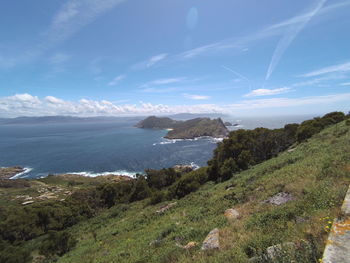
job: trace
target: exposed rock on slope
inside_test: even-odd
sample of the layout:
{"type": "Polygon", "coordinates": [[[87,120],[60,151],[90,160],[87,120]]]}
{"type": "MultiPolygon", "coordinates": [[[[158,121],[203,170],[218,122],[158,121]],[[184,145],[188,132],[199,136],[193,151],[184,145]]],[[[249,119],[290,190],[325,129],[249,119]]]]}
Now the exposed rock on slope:
{"type": "Polygon", "coordinates": [[[12,167],[0,168],[0,179],[8,179],[16,175],[17,174],[24,172],[24,169],[22,167],[14,166],[16,167],[12,167]]]}

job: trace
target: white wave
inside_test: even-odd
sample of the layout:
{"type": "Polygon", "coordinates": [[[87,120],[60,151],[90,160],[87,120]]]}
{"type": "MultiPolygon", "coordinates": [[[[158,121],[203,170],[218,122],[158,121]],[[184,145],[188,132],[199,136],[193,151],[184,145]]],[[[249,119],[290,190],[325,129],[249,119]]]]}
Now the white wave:
{"type": "Polygon", "coordinates": [[[194,171],[195,170],[196,170],[200,168],[201,167],[193,162],[191,162],[190,165],[194,171]]]}
{"type": "Polygon", "coordinates": [[[68,172],[63,174],[67,174],[78,175],[89,177],[105,176],[110,175],[114,175],[127,176],[133,178],[135,178],[136,174],[143,174],[143,172],[132,172],[124,170],[116,170],[118,171],[108,172],[103,172],[97,173],[89,171],[77,172],[68,172]]]}
{"type": "Polygon", "coordinates": [[[19,178],[23,175],[27,173],[28,173],[34,169],[29,167],[24,167],[23,170],[23,172],[17,174],[10,178],[11,179],[17,179],[19,178]]]}
{"type": "Polygon", "coordinates": [[[224,138],[218,138],[208,136],[204,136],[200,137],[197,137],[193,139],[171,139],[161,138],[164,140],[158,143],[153,143],[153,146],[159,145],[163,145],[172,144],[183,141],[194,141],[203,140],[207,140],[212,143],[215,143],[222,142],[224,138]]]}

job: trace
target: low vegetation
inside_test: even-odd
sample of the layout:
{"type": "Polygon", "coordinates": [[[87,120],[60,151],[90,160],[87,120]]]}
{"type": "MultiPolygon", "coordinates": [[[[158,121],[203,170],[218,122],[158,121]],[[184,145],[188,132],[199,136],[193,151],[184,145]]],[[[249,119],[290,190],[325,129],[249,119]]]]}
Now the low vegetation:
{"type": "Polygon", "coordinates": [[[21,193],[32,193],[37,184],[56,185],[69,190],[73,193],[61,200],[48,200],[24,206],[15,199],[0,207],[1,262],[139,262],[247,262],[250,258],[258,262],[318,262],[333,218],[336,216],[350,181],[350,157],[348,149],[350,141],[350,129],[346,115],[336,112],[298,124],[287,125],[282,129],[271,130],[260,128],[249,131],[240,130],[230,133],[229,138],[220,143],[207,167],[190,172],[179,171],[174,169],[148,170],[134,180],[122,181],[116,183],[94,178],[73,178],[69,180],[52,176],[41,180],[25,181],[30,186],[21,183],[17,188],[0,186],[1,193],[12,197],[21,193]],[[220,251],[201,251],[198,245],[188,249],[183,248],[187,243],[200,244],[213,228],[220,228],[220,251]],[[291,241],[297,248],[290,251],[281,245],[282,252],[272,260],[266,253],[266,248],[291,241]],[[275,205],[265,201],[279,193],[286,193],[292,198],[282,205],[275,205]],[[228,220],[223,213],[230,208],[236,209],[240,215],[238,220],[228,220]],[[313,132],[304,132],[311,126],[313,132]],[[10,257],[15,252],[16,256],[10,257]]]}

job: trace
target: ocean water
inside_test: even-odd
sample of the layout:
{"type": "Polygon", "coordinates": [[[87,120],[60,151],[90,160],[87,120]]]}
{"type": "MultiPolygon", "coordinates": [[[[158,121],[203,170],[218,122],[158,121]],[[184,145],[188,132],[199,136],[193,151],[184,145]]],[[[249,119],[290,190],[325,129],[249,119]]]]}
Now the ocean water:
{"type": "MultiPolygon", "coordinates": [[[[0,124],[0,166],[4,167],[13,166],[20,166],[28,168],[26,172],[18,176],[20,177],[35,178],[47,176],[48,174],[71,173],[79,173],[92,176],[107,173],[130,175],[141,173],[147,168],[157,169],[170,167],[179,164],[189,164],[204,166],[211,157],[218,141],[213,138],[202,138],[194,140],[167,140],[162,137],[168,132],[164,130],[154,130],[140,129],[133,127],[138,121],[124,118],[100,121],[92,121],[59,123],[13,124],[0,124]]],[[[282,126],[289,121],[283,119],[265,120],[267,121],[249,119],[245,120],[233,119],[226,119],[235,123],[239,122],[240,126],[232,129],[245,128],[254,128],[260,126],[275,128],[282,126]]],[[[300,117],[297,121],[304,119],[300,117]]]]}

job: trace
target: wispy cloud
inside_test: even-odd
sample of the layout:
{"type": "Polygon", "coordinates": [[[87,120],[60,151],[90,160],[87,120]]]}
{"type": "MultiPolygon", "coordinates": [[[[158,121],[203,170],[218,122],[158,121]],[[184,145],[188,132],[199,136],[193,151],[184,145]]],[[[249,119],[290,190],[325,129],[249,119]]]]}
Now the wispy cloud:
{"type": "Polygon", "coordinates": [[[177,78],[172,78],[160,79],[149,82],[147,85],[164,85],[178,83],[182,82],[186,80],[187,79],[183,77],[179,77],[177,78]]]}
{"type": "MultiPolygon", "coordinates": [[[[327,0],[318,0],[312,8],[312,10],[306,14],[297,17],[297,19],[293,19],[293,24],[290,19],[289,22],[282,24],[288,27],[283,37],[279,42],[274,52],[269,66],[267,72],[266,76],[266,80],[268,80],[273,72],[277,66],[282,57],[293,41],[297,36],[304,28],[308,23],[323,7],[327,0]]],[[[271,28],[277,28],[276,25],[271,28]]],[[[277,27],[281,27],[280,23],[277,27]]]]}
{"type": "Polygon", "coordinates": [[[220,41],[222,42],[218,42],[211,44],[195,48],[184,52],[176,56],[181,59],[188,59],[196,57],[201,55],[208,54],[214,54],[221,51],[230,49],[235,48],[242,50],[242,46],[238,44],[234,43],[229,43],[226,41],[220,41]]]}
{"type": "Polygon", "coordinates": [[[251,97],[264,96],[268,96],[281,94],[286,93],[291,91],[291,88],[285,87],[284,88],[272,89],[257,89],[253,90],[249,93],[243,96],[246,97],[251,97]]]}
{"type": "Polygon", "coordinates": [[[0,57],[0,67],[13,67],[19,64],[27,63],[41,56],[46,52],[56,46],[62,43],[76,34],[81,29],[91,23],[105,13],[128,0],[67,0],[56,13],[52,18],[51,22],[44,32],[41,33],[38,43],[33,43],[33,45],[25,48],[25,52],[18,54],[13,57],[0,57]]]}
{"type": "Polygon", "coordinates": [[[345,93],[341,94],[333,94],[321,96],[316,96],[296,98],[275,98],[265,99],[247,100],[225,106],[232,112],[238,112],[241,110],[248,110],[259,109],[272,108],[295,107],[305,106],[310,105],[331,105],[340,102],[345,101],[345,102],[350,100],[350,93],[345,93]]]}
{"type": "Polygon", "coordinates": [[[146,60],[135,64],[131,66],[131,69],[134,70],[142,70],[150,68],[154,66],[160,62],[166,59],[169,55],[166,53],[162,53],[153,56],[146,60]]]}
{"type": "Polygon", "coordinates": [[[323,68],[304,74],[300,75],[302,77],[313,77],[327,74],[332,73],[341,73],[350,72],[350,62],[346,62],[348,63],[340,64],[339,64],[323,68]]]}
{"type": "MultiPolygon", "coordinates": [[[[242,79],[246,81],[247,81],[248,85],[249,85],[249,89],[251,90],[251,86],[252,87],[250,79],[249,79],[243,75],[236,71],[226,66],[222,66],[222,68],[232,73],[237,77],[237,76],[242,79]]],[[[235,79],[235,82],[239,82],[239,79],[235,79]]]]}
{"type": "Polygon", "coordinates": [[[200,95],[190,94],[184,93],[183,96],[184,97],[187,99],[196,100],[206,100],[210,99],[210,96],[200,95]]]}
{"type": "Polygon", "coordinates": [[[44,47],[49,47],[54,46],[64,41],[69,38],[77,32],[82,28],[92,22],[97,18],[108,11],[125,1],[126,0],[107,0],[103,1],[97,0],[68,0],[55,15],[52,20],[51,24],[45,34],[46,38],[45,44],[43,43],[44,47]]]}
{"type": "Polygon", "coordinates": [[[112,80],[112,81],[107,84],[110,86],[114,86],[118,84],[121,80],[125,79],[125,75],[120,75],[116,77],[112,80]]]}
{"type": "Polygon", "coordinates": [[[345,82],[347,83],[342,83],[339,85],[344,86],[350,86],[350,82],[345,82]]]}
{"type": "Polygon", "coordinates": [[[159,54],[150,58],[147,63],[146,65],[148,68],[151,67],[157,63],[165,59],[168,55],[169,54],[163,53],[161,54],[159,54]]]}

